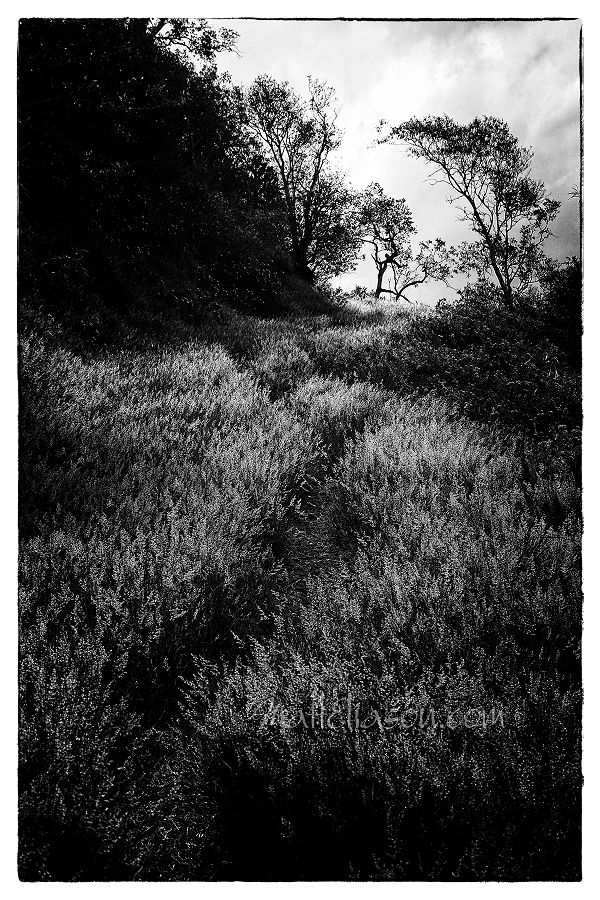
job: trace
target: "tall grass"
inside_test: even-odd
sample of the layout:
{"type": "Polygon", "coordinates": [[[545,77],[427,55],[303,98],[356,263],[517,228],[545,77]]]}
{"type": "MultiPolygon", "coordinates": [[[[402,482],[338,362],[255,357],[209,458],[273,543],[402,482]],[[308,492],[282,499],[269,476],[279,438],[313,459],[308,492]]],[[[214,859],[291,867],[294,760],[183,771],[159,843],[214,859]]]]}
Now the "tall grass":
{"type": "Polygon", "coordinates": [[[341,310],[334,316],[295,316],[276,323],[229,314],[184,345],[115,351],[87,359],[30,334],[21,347],[21,486],[20,873],[24,879],[573,879],[578,877],[579,742],[580,512],[577,476],[570,464],[547,465],[547,455],[525,450],[519,433],[469,422],[437,391],[424,392],[409,364],[412,318],[341,310]]]}

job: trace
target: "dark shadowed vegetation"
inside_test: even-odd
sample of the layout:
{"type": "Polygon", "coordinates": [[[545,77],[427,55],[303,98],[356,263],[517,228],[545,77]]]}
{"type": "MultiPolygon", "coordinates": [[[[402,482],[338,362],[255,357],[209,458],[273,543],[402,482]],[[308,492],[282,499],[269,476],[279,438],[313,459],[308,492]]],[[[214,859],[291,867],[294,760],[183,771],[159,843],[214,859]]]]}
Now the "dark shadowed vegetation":
{"type": "Polygon", "coordinates": [[[113,317],[127,315],[135,322],[143,312],[158,308],[172,311],[201,308],[218,298],[245,305],[270,306],[287,264],[279,219],[283,212],[274,175],[242,126],[241,96],[211,64],[220,37],[200,22],[191,29],[200,47],[193,61],[134,20],[27,20],[21,25],[19,83],[21,216],[20,225],[20,279],[22,294],[89,332],[111,329],[113,317]]]}

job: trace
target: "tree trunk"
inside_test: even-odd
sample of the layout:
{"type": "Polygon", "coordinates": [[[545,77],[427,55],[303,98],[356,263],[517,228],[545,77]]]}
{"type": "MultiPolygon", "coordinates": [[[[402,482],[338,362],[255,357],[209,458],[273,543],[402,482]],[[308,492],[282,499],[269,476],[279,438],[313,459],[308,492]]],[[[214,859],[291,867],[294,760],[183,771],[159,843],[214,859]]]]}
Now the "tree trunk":
{"type": "Polygon", "coordinates": [[[385,264],[378,266],[378,271],[377,284],[375,292],[375,298],[378,299],[383,291],[382,284],[386,266],[385,264]]]}
{"type": "Polygon", "coordinates": [[[514,304],[511,285],[509,280],[504,280],[494,247],[492,238],[481,217],[473,200],[468,194],[462,193],[466,198],[472,207],[475,220],[479,227],[479,233],[483,238],[488,250],[490,261],[503,295],[506,306],[510,310],[514,310],[514,304]]]}
{"type": "Polygon", "coordinates": [[[298,275],[305,281],[312,284],[315,278],[314,272],[312,271],[308,265],[304,265],[298,268],[298,275]]]}
{"type": "Polygon", "coordinates": [[[296,274],[303,280],[313,284],[315,276],[313,272],[308,264],[307,255],[304,249],[301,245],[296,244],[293,248],[293,252],[295,263],[296,274]]]}

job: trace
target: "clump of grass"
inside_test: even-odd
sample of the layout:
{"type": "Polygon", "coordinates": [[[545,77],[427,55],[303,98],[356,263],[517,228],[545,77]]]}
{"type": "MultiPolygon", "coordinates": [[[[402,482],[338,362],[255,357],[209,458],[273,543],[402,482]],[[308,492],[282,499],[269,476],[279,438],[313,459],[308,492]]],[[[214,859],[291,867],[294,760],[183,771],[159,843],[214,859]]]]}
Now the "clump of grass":
{"type": "Polygon", "coordinates": [[[276,399],[288,393],[300,384],[306,381],[313,373],[315,368],[307,353],[290,337],[286,336],[273,341],[254,358],[251,368],[256,375],[258,382],[266,387],[272,400],[276,399]]]}

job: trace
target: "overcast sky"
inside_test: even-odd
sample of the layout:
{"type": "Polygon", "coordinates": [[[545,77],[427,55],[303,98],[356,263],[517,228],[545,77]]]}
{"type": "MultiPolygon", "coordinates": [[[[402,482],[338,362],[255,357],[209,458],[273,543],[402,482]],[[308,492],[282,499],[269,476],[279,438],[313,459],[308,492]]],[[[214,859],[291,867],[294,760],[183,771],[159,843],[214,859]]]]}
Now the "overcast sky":
{"type": "MultiPolygon", "coordinates": [[[[236,84],[248,85],[258,74],[267,73],[280,80],[287,80],[298,93],[306,97],[308,75],[326,80],[335,89],[340,107],[340,123],[345,135],[337,162],[358,190],[377,180],[390,196],[405,198],[413,213],[420,241],[440,236],[451,244],[471,237],[464,224],[457,223],[454,209],[446,201],[447,189],[426,183],[426,163],[406,158],[399,147],[373,147],[377,123],[383,118],[393,125],[413,116],[446,115],[465,123],[476,116],[491,115],[504,119],[520,142],[534,150],[533,176],[544,181],[549,194],[564,204],[553,226],[555,236],[548,245],[549,254],[561,258],[579,252],[579,212],[577,203],[567,195],[579,181],[579,22],[494,22],[246,21],[238,19],[212,22],[232,28],[240,35],[237,44],[239,55],[221,54],[218,62],[236,84]]],[[[368,258],[339,282],[347,289],[358,283],[374,287],[374,265],[368,258]]],[[[428,303],[449,291],[441,285],[414,290],[413,299],[428,303]]]]}

